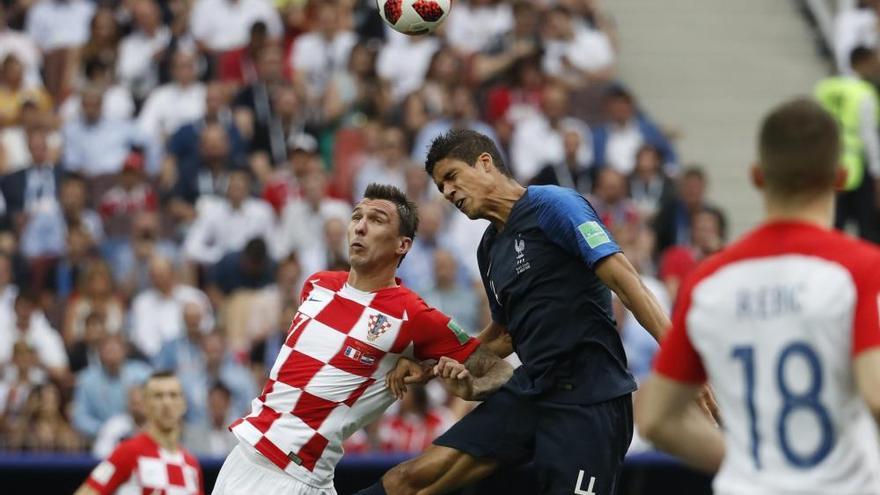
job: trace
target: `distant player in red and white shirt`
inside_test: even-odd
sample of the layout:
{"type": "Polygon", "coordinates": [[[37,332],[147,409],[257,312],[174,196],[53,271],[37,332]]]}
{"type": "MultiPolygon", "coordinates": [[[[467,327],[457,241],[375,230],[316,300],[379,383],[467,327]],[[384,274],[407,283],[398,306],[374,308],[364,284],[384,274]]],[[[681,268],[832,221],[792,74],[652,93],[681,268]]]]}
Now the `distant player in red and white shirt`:
{"type": "Polygon", "coordinates": [[[449,317],[426,305],[415,293],[400,285],[395,276],[396,268],[412,245],[418,222],[416,207],[402,192],[391,186],[369,185],[364,199],[355,207],[348,229],[350,272],[319,272],[308,278],[303,287],[300,306],[261,396],[254,400],[252,412],[229,427],[240,443],[225,460],[213,492],[217,495],[334,495],[333,470],[343,454],[342,443],[348,436],[375,419],[396,399],[384,379],[403,354],[419,360],[438,359],[442,365],[448,357],[465,364],[473,380],[474,392],[497,389],[513,372],[507,363],[479,347],[479,341],[469,338],[449,317]]]}
{"type": "MultiPolygon", "coordinates": [[[[767,221],[735,244],[704,262],[682,286],[670,333],[665,338],[655,364],[655,371],[637,398],[636,419],[640,432],[657,446],[708,472],[719,471],[713,483],[716,494],[880,494],[880,466],[876,429],[880,411],[880,249],[832,230],[835,187],[844,184],[845,174],[839,166],[841,144],[836,122],[814,102],[799,99],[776,108],[763,122],[759,139],[759,164],[752,169],[753,182],[763,193],[767,221]],[[706,379],[714,389],[724,426],[723,432],[689,408],[706,379]]],[[[843,153],[860,152],[843,139],[843,153]]]]}
{"type": "Polygon", "coordinates": [[[170,372],[155,372],[144,385],[144,408],[146,419],[143,432],[119,444],[110,456],[93,469],[88,478],[74,495],[138,495],[153,494],[176,495],[204,495],[202,472],[196,458],[180,445],[181,421],[186,409],[180,381],[170,372]]]}

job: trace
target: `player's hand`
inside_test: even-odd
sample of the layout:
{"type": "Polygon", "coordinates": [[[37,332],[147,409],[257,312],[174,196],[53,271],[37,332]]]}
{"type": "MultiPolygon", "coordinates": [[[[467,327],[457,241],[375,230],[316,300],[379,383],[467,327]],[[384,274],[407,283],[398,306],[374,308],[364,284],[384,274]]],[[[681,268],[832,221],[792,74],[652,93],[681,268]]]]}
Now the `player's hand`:
{"type": "Polygon", "coordinates": [[[425,366],[413,360],[404,357],[400,357],[394,368],[386,374],[386,384],[391,392],[399,401],[407,391],[407,384],[416,384],[425,383],[434,377],[432,366],[425,366]]]}
{"type": "Polygon", "coordinates": [[[468,369],[461,363],[453,359],[446,357],[442,357],[435,366],[433,371],[436,376],[442,379],[449,392],[465,400],[473,400],[474,393],[473,378],[468,369]]]}

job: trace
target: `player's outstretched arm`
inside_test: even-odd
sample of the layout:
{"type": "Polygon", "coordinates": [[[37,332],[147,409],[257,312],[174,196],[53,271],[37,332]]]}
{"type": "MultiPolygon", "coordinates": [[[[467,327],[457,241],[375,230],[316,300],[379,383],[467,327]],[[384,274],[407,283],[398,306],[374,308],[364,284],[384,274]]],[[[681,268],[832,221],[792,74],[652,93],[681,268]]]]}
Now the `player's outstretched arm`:
{"type": "Polygon", "coordinates": [[[880,425],[880,349],[874,349],[860,353],[856,358],[854,362],[854,372],[856,384],[860,394],[868,407],[879,427],[880,425]]]}
{"type": "Polygon", "coordinates": [[[725,450],[723,434],[699,408],[695,400],[702,390],[701,386],[679,382],[653,373],[636,396],[635,417],[639,433],[660,449],[680,458],[689,465],[705,472],[714,473],[719,469],[725,450]]]}
{"type": "Polygon", "coordinates": [[[490,394],[496,391],[509,380],[513,372],[512,366],[508,363],[481,346],[463,363],[447,357],[442,357],[434,368],[434,374],[442,379],[451,393],[466,400],[482,400],[490,394]]]}
{"type": "Polygon", "coordinates": [[[671,324],[668,316],[654,296],[643,283],[638,273],[625,256],[621,253],[616,253],[601,260],[594,268],[596,275],[618,296],[621,301],[633,314],[641,325],[659,342],[671,324]]]}

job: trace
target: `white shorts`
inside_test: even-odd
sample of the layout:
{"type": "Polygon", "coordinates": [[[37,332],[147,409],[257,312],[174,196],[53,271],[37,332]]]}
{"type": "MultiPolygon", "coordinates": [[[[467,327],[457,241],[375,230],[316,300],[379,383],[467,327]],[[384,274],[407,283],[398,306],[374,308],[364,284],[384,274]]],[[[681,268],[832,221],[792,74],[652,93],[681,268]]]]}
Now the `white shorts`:
{"type": "Polygon", "coordinates": [[[334,488],[319,488],[308,485],[294,478],[280,469],[275,465],[258,453],[240,444],[233,449],[224,462],[211,495],[337,495],[334,488]]]}

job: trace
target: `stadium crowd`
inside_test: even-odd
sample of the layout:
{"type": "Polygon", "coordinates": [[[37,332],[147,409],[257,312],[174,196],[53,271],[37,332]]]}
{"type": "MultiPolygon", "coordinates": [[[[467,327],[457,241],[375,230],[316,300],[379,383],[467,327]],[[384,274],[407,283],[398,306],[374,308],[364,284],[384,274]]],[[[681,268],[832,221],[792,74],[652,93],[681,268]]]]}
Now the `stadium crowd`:
{"type": "MultiPolygon", "coordinates": [[[[420,204],[421,223],[415,245],[399,269],[401,280],[474,333],[488,321],[488,309],[473,255],[486,223],[468,220],[444,202],[424,171],[423,160],[431,139],[453,128],[472,128],[494,137],[521,183],[570,186],[588,197],[658,299],[670,306],[682,277],[725,242],[725,215],[707,199],[708,179],[700,166],[681,166],[671,140],[618,79],[615,25],[594,0],[459,0],[441,31],[429,37],[406,37],[384,27],[373,0],[120,0],[13,0],[0,9],[0,449],[107,453],[143,421],[139,386],[153,369],[173,369],[182,380],[188,404],[183,442],[197,454],[223,456],[235,445],[227,425],[246,411],[259,390],[297,308],[301,283],[316,270],[347,270],[346,230],[352,206],[371,181],[398,185],[420,204]]],[[[413,390],[380,421],[349,439],[348,452],[420,451],[469,407],[449,399],[438,383],[413,390]]],[[[656,344],[619,303],[617,319],[634,375],[648,372],[656,344]]]]}

